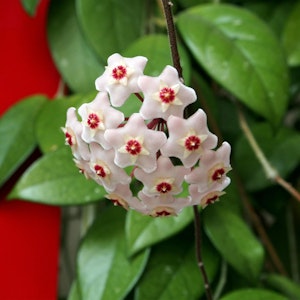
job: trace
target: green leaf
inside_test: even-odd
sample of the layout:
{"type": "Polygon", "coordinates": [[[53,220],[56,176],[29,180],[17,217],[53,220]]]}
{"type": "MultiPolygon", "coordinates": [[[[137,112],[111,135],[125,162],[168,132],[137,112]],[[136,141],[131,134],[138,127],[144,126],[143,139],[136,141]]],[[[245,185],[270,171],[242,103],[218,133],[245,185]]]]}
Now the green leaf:
{"type": "Polygon", "coordinates": [[[25,10],[30,16],[34,16],[36,12],[37,8],[37,7],[39,4],[41,0],[21,0],[22,5],[25,10]]]}
{"type": "Polygon", "coordinates": [[[73,107],[78,108],[81,104],[92,101],[96,95],[96,91],[87,95],[83,95],[77,94],[70,97],[63,98],[59,98],[51,101],[44,105],[39,114],[36,122],[35,129],[36,134],[38,143],[41,150],[45,153],[56,150],[60,148],[65,146],[65,139],[61,127],[64,127],[66,122],[66,112],[69,107],[73,107]]]}
{"type": "Polygon", "coordinates": [[[127,243],[128,250],[131,255],[143,249],[169,237],[175,234],[184,228],[192,221],[193,217],[193,212],[191,208],[185,208],[177,217],[154,218],[142,215],[132,210],[128,212],[126,219],[126,228],[125,226],[127,243]]]}
{"type": "Polygon", "coordinates": [[[299,34],[300,22],[300,2],[298,1],[297,1],[294,6],[288,19],[287,20],[284,30],[282,38],[285,49],[287,54],[288,64],[291,66],[299,66],[300,64],[300,38],[299,34]]]}
{"type": "Polygon", "coordinates": [[[11,198],[19,198],[41,203],[56,205],[70,205],[87,204],[103,198],[106,193],[104,189],[91,180],[87,180],[83,175],[79,173],[72,159],[71,152],[66,148],[61,149],[47,154],[33,164],[23,175],[17,183],[9,196],[11,198]]]}
{"type": "Polygon", "coordinates": [[[300,299],[300,287],[299,285],[288,278],[277,274],[267,274],[265,279],[264,277],[264,283],[265,281],[267,285],[276,290],[287,296],[289,299],[294,300],[300,299]]]}
{"type": "Polygon", "coordinates": [[[78,271],[78,277],[82,298],[86,300],[113,300],[123,299],[132,288],[139,278],[145,267],[149,254],[149,250],[147,249],[134,257],[128,258],[126,253],[124,229],[125,212],[118,208],[113,207],[101,213],[89,230],[79,249],[77,265],[78,271]]]}
{"type": "Polygon", "coordinates": [[[69,292],[67,300],[79,300],[83,299],[81,297],[79,288],[77,280],[74,280],[71,286],[71,288],[69,292]]]}
{"type": "Polygon", "coordinates": [[[263,265],[264,259],[264,250],[262,246],[250,230],[247,225],[241,217],[230,210],[216,204],[205,209],[203,213],[204,217],[204,227],[207,234],[214,245],[222,255],[223,258],[237,271],[246,278],[252,281],[257,280],[263,265]]]}
{"type": "Polygon", "coordinates": [[[223,300],[239,300],[241,299],[246,300],[288,300],[288,298],[274,292],[263,289],[241,289],[243,290],[238,290],[231,293],[220,299],[223,300]]]}
{"type": "MultiPolygon", "coordinates": [[[[136,300],[169,300],[178,299],[183,300],[198,299],[204,292],[204,283],[196,261],[194,243],[187,239],[182,235],[159,244],[152,250],[150,259],[146,269],[136,289],[136,300]]],[[[212,281],[216,273],[219,263],[219,258],[207,242],[203,243],[202,252],[203,260],[210,282],[212,281]]]]}
{"type": "MultiPolygon", "coordinates": [[[[297,166],[300,162],[300,153],[299,149],[300,141],[300,134],[297,132],[283,127],[278,130],[278,132],[274,132],[269,124],[265,123],[260,123],[252,127],[251,130],[258,144],[271,164],[279,173],[283,177],[288,176],[297,166]]],[[[253,191],[262,189],[274,184],[273,182],[268,179],[248,142],[244,136],[242,136],[235,145],[234,160],[239,173],[243,180],[247,189],[253,191]]]]}
{"type": "MultiPolygon", "coordinates": [[[[124,53],[124,56],[131,57],[141,55],[147,57],[148,61],[144,71],[144,74],[151,76],[158,76],[162,72],[166,65],[172,65],[171,55],[170,50],[168,36],[160,34],[155,34],[142,37],[134,42],[128,47],[124,53]]],[[[189,58],[184,48],[179,45],[179,51],[183,70],[183,74],[185,82],[189,82],[191,75],[191,68],[189,58]]]]}
{"type": "Polygon", "coordinates": [[[267,119],[273,124],[278,124],[286,110],[288,98],[288,74],[284,56],[280,44],[269,27],[255,15],[244,9],[228,5],[202,5],[183,12],[178,18],[178,27],[185,42],[195,58],[211,76],[252,110],[267,119]]]}
{"type": "Polygon", "coordinates": [[[145,1],[135,0],[128,1],[94,0],[76,0],[76,6],[77,12],[82,29],[86,37],[103,61],[106,61],[109,56],[114,53],[123,51],[132,42],[143,34],[144,21],[146,9],[145,1]]]}
{"type": "Polygon", "coordinates": [[[43,96],[33,96],[25,99],[16,104],[3,115],[0,120],[0,134],[1,138],[0,149],[0,187],[26,159],[32,152],[36,145],[36,139],[34,133],[34,122],[42,106],[46,103],[46,98],[43,96]]]}
{"type": "Polygon", "coordinates": [[[86,42],[84,37],[81,32],[76,17],[74,1],[70,0],[61,1],[59,0],[53,0],[50,5],[48,21],[48,35],[51,52],[57,67],[69,87],[75,92],[86,92],[95,90],[95,79],[104,71],[104,67],[99,60],[95,53],[91,50],[86,42]]]}

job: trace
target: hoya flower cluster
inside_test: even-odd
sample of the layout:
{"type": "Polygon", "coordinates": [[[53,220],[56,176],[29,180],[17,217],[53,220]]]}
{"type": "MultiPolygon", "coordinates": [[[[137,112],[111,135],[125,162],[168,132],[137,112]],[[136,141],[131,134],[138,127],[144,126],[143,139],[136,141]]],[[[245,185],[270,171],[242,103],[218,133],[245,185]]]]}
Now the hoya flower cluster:
{"type": "Polygon", "coordinates": [[[108,65],[104,73],[95,82],[98,93],[96,97],[92,102],[83,104],[78,110],[79,120],[75,108],[69,108],[67,112],[67,118],[64,130],[67,145],[71,147],[76,165],[87,178],[94,180],[106,190],[108,198],[116,205],[120,205],[127,209],[132,208],[146,215],[157,216],[177,215],[185,206],[200,205],[204,208],[209,204],[215,202],[223,194],[223,190],[231,181],[225,174],[230,170],[230,145],[225,142],[216,151],[217,137],[208,130],[207,125],[206,115],[201,108],[188,118],[183,117],[186,106],[196,101],[195,91],[182,83],[175,68],[167,65],[160,75],[156,77],[147,76],[142,73],[148,60],[144,57],[125,58],[118,54],[114,54],[108,58],[108,65]],[[138,112],[126,117],[118,108],[123,106],[126,101],[142,101],[138,112]],[[133,93],[137,98],[129,98],[133,93]]]}

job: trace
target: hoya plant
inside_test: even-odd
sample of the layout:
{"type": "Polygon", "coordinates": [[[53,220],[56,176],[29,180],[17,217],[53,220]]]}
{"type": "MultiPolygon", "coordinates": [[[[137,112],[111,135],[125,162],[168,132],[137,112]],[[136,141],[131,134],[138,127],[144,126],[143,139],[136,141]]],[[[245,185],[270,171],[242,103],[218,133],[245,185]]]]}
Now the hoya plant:
{"type": "MultiPolygon", "coordinates": [[[[63,81],[54,100],[35,95],[19,102],[0,118],[0,130],[7,142],[0,150],[0,181],[2,187],[36,148],[40,154],[21,175],[8,196],[13,199],[17,198],[49,205],[61,206],[64,212],[76,207],[80,213],[81,227],[76,259],[72,261],[69,249],[62,245],[65,259],[75,266],[69,291],[63,299],[74,300],[160,299],[165,300],[221,299],[225,300],[300,299],[300,245],[298,237],[300,233],[300,133],[300,92],[300,1],[213,1],[181,0],[167,1],[51,0],[47,22],[49,48],[63,81]],[[15,119],[19,122],[9,132],[5,130],[15,119]]],[[[39,1],[22,0],[24,8],[33,18],[39,1]]]]}

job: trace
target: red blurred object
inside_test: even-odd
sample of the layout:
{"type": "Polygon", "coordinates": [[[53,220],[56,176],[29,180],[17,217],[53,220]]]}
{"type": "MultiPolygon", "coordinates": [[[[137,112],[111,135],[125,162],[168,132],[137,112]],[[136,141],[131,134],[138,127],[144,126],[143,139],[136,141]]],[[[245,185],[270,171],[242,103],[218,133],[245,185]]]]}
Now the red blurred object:
{"type": "MultiPolygon", "coordinates": [[[[4,198],[0,200],[0,300],[52,300],[57,299],[58,265],[60,218],[60,208],[53,207],[16,200],[7,202],[4,198]]],[[[0,116],[12,105],[23,98],[33,94],[45,94],[51,97],[55,94],[59,83],[59,75],[53,63],[47,46],[46,31],[46,17],[48,0],[42,0],[35,17],[28,16],[21,5],[21,0],[0,0],[0,37],[1,41],[0,54],[0,62],[1,70],[0,75],[1,89],[0,116]]]]}

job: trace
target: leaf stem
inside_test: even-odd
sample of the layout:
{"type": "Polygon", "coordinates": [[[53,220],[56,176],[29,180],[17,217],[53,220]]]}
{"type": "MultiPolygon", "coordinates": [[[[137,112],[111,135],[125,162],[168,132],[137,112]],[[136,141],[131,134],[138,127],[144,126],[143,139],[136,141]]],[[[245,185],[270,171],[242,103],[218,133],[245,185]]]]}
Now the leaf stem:
{"type": "Polygon", "coordinates": [[[200,220],[200,216],[197,205],[193,205],[194,215],[194,219],[195,237],[196,255],[198,266],[201,272],[204,283],[205,292],[206,294],[207,300],[212,300],[213,298],[207,274],[204,265],[202,257],[201,244],[201,231],[200,220]]]}
{"type": "Polygon", "coordinates": [[[167,25],[167,30],[168,34],[171,53],[172,57],[173,65],[176,69],[178,72],[179,77],[183,82],[182,68],[180,62],[180,58],[178,50],[176,34],[175,26],[173,18],[172,9],[173,3],[170,1],[166,0],[162,0],[163,7],[166,21],[167,25]]]}
{"type": "Polygon", "coordinates": [[[300,194],[292,185],[287,182],[279,175],[277,171],[270,163],[267,159],[264,153],[263,153],[256,140],[248,125],[244,115],[241,108],[239,104],[237,102],[237,109],[240,125],[248,141],[256,156],[263,168],[267,178],[272,180],[274,181],[282,187],[288,192],[297,200],[300,202],[300,194]]]}

